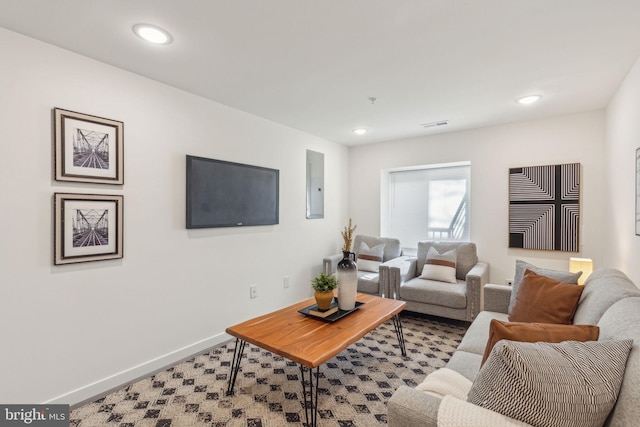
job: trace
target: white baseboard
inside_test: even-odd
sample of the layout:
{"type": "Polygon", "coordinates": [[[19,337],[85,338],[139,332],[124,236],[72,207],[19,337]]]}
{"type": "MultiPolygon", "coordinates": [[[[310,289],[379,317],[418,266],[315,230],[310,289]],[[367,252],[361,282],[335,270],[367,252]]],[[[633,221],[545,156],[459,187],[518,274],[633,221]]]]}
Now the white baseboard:
{"type": "Polygon", "coordinates": [[[73,408],[94,401],[107,394],[167,368],[204,352],[209,349],[220,345],[230,340],[232,337],[224,332],[169,353],[113,375],[64,394],[42,403],[43,404],[68,404],[73,408]]]}

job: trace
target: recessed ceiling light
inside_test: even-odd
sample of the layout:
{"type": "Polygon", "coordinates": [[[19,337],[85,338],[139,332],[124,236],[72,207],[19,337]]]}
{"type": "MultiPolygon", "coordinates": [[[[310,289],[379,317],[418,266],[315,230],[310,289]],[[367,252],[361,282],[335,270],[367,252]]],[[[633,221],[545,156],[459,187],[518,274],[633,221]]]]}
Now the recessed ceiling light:
{"type": "Polygon", "coordinates": [[[362,128],[357,128],[359,129],[354,129],[353,132],[354,133],[358,135],[363,135],[367,133],[367,130],[362,128]]]}
{"type": "Polygon", "coordinates": [[[530,104],[534,103],[543,97],[540,95],[527,95],[529,96],[525,96],[518,99],[517,102],[521,104],[530,104]]]}
{"type": "Polygon", "coordinates": [[[138,36],[146,41],[156,44],[170,44],[173,40],[172,36],[165,30],[156,26],[147,24],[137,24],[133,26],[133,32],[138,36]]]}

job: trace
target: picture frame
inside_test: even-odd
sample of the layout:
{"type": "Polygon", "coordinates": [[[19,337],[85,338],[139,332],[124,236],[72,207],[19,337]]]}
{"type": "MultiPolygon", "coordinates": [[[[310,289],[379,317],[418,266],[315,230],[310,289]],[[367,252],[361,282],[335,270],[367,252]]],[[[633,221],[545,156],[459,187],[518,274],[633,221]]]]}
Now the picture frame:
{"type": "Polygon", "coordinates": [[[635,169],[636,180],[635,187],[635,235],[640,236],[640,148],[637,148],[635,155],[635,169]]]}
{"type": "Polygon", "coordinates": [[[123,210],[124,196],[117,195],[54,193],[54,265],[58,265],[123,258],[123,210]]]}
{"type": "Polygon", "coordinates": [[[55,181],[65,181],[120,185],[124,184],[124,122],[105,118],[54,107],[55,173],[55,181]]]}
{"type": "Polygon", "coordinates": [[[518,167],[509,169],[509,248],[570,252],[580,252],[580,163],[518,167]]]}

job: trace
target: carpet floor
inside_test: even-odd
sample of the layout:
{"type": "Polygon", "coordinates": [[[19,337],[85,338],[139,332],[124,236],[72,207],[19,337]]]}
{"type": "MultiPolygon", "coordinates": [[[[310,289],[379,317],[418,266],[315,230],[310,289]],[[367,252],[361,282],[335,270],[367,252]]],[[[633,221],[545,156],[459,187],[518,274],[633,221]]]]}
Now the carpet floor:
{"type": "MultiPolygon", "coordinates": [[[[70,425],[78,427],[108,426],[121,427],[267,427],[304,425],[305,413],[301,397],[300,369],[295,363],[252,345],[247,346],[232,396],[225,395],[228,383],[235,342],[229,342],[154,375],[127,386],[100,399],[72,410],[70,414],[70,425]]],[[[355,427],[370,427],[387,423],[386,402],[400,385],[415,387],[427,374],[445,365],[460,342],[469,324],[439,318],[403,313],[401,317],[406,344],[407,356],[403,357],[400,352],[392,321],[385,323],[320,367],[318,426],[355,427]]]]}

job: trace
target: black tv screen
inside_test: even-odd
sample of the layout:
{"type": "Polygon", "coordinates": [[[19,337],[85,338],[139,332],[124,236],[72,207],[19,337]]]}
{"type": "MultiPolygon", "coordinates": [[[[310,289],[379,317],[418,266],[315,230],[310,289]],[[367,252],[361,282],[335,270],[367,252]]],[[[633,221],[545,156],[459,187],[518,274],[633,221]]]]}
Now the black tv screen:
{"type": "Polygon", "coordinates": [[[186,225],[187,229],[202,228],[269,225],[279,224],[279,170],[244,164],[186,155],[186,225]]]}

